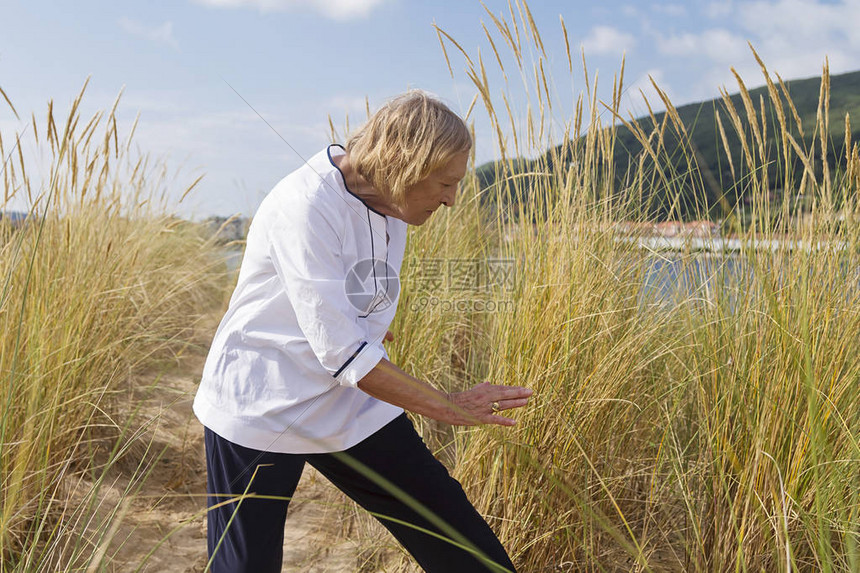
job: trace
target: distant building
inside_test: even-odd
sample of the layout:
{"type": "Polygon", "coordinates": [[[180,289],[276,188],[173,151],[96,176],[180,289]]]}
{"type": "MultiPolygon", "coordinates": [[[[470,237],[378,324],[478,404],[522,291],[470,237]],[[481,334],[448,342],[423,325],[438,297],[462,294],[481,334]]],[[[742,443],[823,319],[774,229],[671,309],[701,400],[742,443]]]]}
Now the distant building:
{"type": "Polygon", "coordinates": [[[621,221],[615,227],[617,232],[622,235],[639,237],[648,236],[654,236],[656,233],[655,224],[651,223],[643,222],[621,221]]]}
{"type": "Polygon", "coordinates": [[[645,237],[686,238],[715,238],[720,237],[720,229],[718,224],[708,221],[694,221],[690,222],[670,221],[655,223],[625,221],[617,224],[616,229],[618,233],[628,236],[645,237]]]}
{"type": "Polygon", "coordinates": [[[19,226],[27,219],[28,215],[27,213],[16,211],[0,211],[0,221],[4,221],[10,223],[14,226],[19,226]]]}
{"type": "Polygon", "coordinates": [[[216,237],[216,240],[220,243],[227,243],[235,241],[244,241],[247,235],[247,231],[250,221],[248,218],[239,216],[227,217],[213,216],[204,220],[204,223],[216,237]]]}
{"type": "Polygon", "coordinates": [[[715,238],[720,237],[720,227],[715,223],[708,221],[691,221],[693,222],[683,223],[681,230],[681,236],[696,238],[715,238]]]}

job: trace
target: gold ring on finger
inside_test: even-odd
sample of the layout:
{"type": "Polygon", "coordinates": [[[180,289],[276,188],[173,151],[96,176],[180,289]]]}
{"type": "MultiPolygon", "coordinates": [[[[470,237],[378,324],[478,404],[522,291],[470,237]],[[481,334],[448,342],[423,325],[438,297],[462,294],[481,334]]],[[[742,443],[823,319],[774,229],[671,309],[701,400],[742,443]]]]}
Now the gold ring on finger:
{"type": "Polygon", "coordinates": [[[498,413],[500,411],[500,407],[499,402],[494,401],[491,405],[492,410],[494,413],[498,413]]]}

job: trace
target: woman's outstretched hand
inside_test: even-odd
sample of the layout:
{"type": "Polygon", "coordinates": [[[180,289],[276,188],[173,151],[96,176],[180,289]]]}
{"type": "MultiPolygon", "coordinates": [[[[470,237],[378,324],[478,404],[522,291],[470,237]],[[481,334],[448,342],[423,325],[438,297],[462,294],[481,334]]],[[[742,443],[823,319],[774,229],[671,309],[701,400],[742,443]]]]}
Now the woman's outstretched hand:
{"type": "Polygon", "coordinates": [[[532,389],[516,386],[494,385],[487,382],[480,383],[466,391],[445,394],[424,381],[409,375],[384,357],[373,369],[358,382],[358,388],[371,396],[419,414],[453,425],[464,425],[493,424],[505,426],[512,426],[516,424],[515,420],[499,414],[508,410],[525,406],[532,393],[532,389]]]}
{"type": "Polygon", "coordinates": [[[444,421],[453,425],[465,425],[494,424],[506,426],[512,426],[516,424],[515,420],[499,414],[504,411],[525,406],[533,391],[528,388],[516,386],[494,385],[484,381],[468,390],[449,394],[448,397],[451,404],[446,413],[444,421]]]}

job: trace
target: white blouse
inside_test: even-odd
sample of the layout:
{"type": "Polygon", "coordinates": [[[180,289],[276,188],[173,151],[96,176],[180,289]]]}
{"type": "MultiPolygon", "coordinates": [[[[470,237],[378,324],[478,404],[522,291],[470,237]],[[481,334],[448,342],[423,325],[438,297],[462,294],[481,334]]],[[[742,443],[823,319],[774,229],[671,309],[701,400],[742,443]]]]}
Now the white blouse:
{"type": "Polygon", "coordinates": [[[251,224],[235,291],[210,348],[193,408],[200,422],[225,439],[252,449],[289,453],[313,453],[341,451],[358,443],[398,416],[403,409],[368,396],[356,385],[387,354],[381,342],[395,314],[399,292],[399,274],[405,250],[407,223],[379,214],[350,192],[332,158],[345,153],[340,146],[329,146],[279,182],[261,204],[251,224]]]}

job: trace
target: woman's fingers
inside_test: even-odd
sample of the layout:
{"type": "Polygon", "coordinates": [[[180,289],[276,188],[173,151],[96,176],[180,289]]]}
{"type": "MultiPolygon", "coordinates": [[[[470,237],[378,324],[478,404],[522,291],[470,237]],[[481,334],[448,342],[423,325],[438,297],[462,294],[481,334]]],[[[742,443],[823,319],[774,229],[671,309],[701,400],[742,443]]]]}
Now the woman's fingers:
{"type": "Polygon", "coordinates": [[[532,393],[531,389],[519,387],[488,385],[486,387],[489,392],[490,404],[490,418],[489,423],[506,426],[512,426],[516,424],[516,420],[498,414],[500,412],[526,406],[532,393]]]}
{"type": "Polygon", "coordinates": [[[390,342],[394,341],[394,337],[393,333],[389,330],[387,330],[385,335],[384,336],[384,341],[390,342]]]}
{"type": "Polygon", "coordinates": [[[475,398],[479,400],[484,400],[491,404],[497,403],[501,406],[502,403],[507,404],[509,408],[524,406],[533,392],[531,389],[517,386],[509,386],[493,385],[485,382],[472,388],[469,392],[474,392],[475,398]]]}
{"type": "Polygon", "coordinates": [[[508,426],[512,426],[516,424],[516,420],[498,415],[499,412],[525,406],[528,404],[528,398],[519,398],[515,399],[511,399],[501,400],[491,404],[491,412],[493,413],[491,423],[508,426]],[[496,408],[492,407],[497,404],[496,408]]]}
{"type": "MultiPolygon", "coordinates": [[[[498,405],[498,410],[501,411],[526,406],[528,403],[528,398],[516,398],[514,399],[506,399],[495,401],[498,405]]],[[[496,409],[492,409],[495,411],[496,409]]]]}
{"type": "Polygon", "coordinates": [[[503,411],[526,406],[533,390],[524,387],[495,385],[484,382],[464,392],[452,395],[455,406],[455,413],[459,415],[456,423],[465,425],[484,424],[494,424],[508,426],[516,425],[516,421],[498,414],[503,411]]]}

